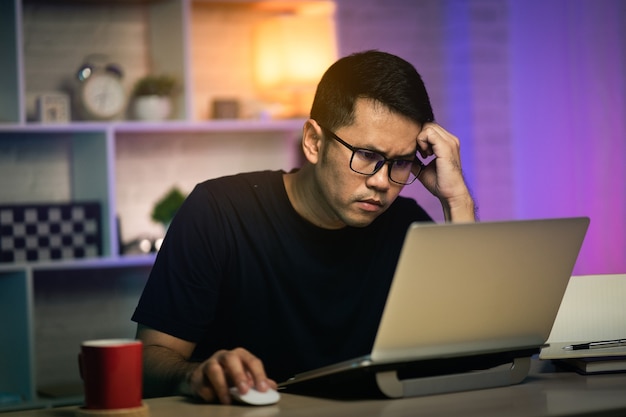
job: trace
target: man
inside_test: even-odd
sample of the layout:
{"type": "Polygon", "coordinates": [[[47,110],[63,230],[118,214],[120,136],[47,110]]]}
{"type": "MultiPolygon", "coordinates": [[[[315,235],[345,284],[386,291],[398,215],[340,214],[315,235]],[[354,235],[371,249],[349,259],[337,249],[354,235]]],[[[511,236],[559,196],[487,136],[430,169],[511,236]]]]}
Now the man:
{"type": "Polygon", "coordinates": [[[297,373],[365,354],[371,349],[407,227],[411,222],[432,220],[413,199],[397,197],[404,186],[417,179],[441,201],[446,221],[474,221],[474,204],[462,175],[458,139],[436,124],[423,82],[411,64],[395,56],[377,51],[369,51],[342,58],[329,68],[318,85],[309,120],[304,123],[302,147],[306,160],[303,168],[289,172],[255,172],[211,180],[198,185],[183,204],[168,231],[133,319],[138,322],[138,338],[144,342],[144,383],[147,396],[186,393],[205,400],[231,403],[228,388],[235,385],[244,394],[251,386],[262,392],[297,373]],[[437,157],[425,168],[415,154],[437,157]]]}

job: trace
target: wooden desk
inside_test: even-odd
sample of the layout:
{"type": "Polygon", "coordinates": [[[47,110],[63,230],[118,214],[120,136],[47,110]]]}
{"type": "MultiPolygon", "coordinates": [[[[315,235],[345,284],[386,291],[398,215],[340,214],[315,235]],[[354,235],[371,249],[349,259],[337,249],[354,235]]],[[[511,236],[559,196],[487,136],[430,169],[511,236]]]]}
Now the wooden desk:
{"type": "MultiPolygon", "coordinates": [[[[278,416],[321,417],[386,416],[390,417],[411,416],[462,416],[467,417],[512,416],[626,416],[626,374],[583,376],[569,372],[555,372],[550,363],[534,360],[530,375],[521,384],[506,387],[438,395],[392,400],[341,401],[285,394],[277,405],[264,407],[210,405],[194,403],[184,397],[168,397],[147,400],[151,417],[269,417],[278,416]]],[[[2,414],[2,417],[74,417],[76,406],[54,409],[34,410],[2,414]]]]}

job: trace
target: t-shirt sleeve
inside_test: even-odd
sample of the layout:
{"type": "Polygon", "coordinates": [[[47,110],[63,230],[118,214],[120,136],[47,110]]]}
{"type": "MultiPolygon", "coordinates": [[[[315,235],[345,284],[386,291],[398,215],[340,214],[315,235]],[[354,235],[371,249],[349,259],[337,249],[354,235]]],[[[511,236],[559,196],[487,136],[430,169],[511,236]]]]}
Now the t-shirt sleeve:
{"type": "Polygon", "coordinates": [[[226,272],[225,267],[229,261],[229,242],[223,229],[228,225],[222,217],[209,188],[198,185],[189,195],[178,211],[168,230],[134,314],[132,320],[176,337],[193,342],[198,342],[214,320],[220,283],[226,272]]]}

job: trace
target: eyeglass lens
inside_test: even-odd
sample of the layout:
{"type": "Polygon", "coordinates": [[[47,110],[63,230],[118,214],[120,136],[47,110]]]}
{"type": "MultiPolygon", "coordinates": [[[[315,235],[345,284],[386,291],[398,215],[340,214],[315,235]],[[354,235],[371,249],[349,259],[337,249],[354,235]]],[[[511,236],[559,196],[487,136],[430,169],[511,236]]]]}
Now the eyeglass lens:
{"type": "MultiPolygon", "coordinates": [[[[386,161],[386,158],[382,155],[373,151],[362,149],[355,149],[351,161],[351,169],[358,173],[367,175],[371,175],[380,170],[386,161]]],[[[391,161],[391,167],[389,172],[389,176],[392,181],[402,184],[411,184],[417,176],[412,173],[413,161],[399,159],[391,161]]]]}

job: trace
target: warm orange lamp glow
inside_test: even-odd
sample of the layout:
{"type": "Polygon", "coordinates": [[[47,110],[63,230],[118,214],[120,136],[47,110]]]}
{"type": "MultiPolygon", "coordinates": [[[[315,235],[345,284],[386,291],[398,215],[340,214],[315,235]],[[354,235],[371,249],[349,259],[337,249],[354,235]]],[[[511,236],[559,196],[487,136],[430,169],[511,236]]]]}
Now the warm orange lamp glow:
{"type": "Polygon", "coordinates": [[[273,16],[262,22],[256,27],[254,43],[256,84],[263,99],[283,105],[282,117],[304,116],[309,112],[316,85],[326,69],[336,60],[337,52],[334,19],[334,3],[320,3],[313,8],[299,10],[292,13],[273,16]]]}

